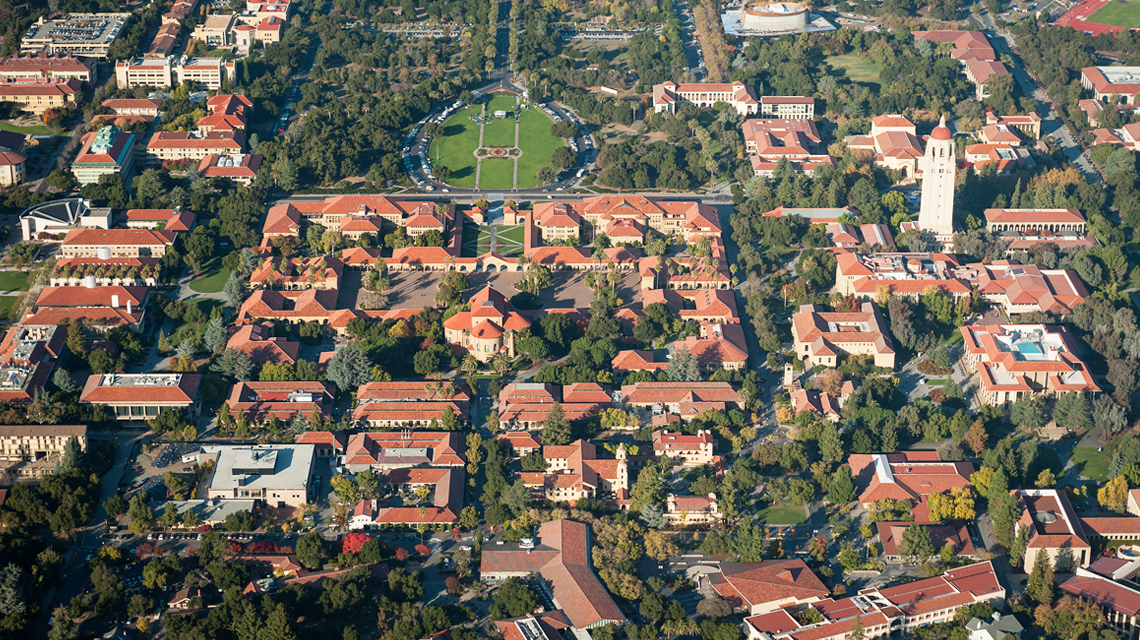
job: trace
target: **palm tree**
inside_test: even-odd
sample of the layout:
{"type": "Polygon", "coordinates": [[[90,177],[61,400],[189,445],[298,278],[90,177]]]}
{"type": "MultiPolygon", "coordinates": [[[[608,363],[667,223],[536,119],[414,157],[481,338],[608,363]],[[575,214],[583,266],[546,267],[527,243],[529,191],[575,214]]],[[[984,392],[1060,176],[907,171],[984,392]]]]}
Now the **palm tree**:
{"type": "Polygon", "coordinates": [[[467,374],[468,376],[472,376],[480,367],[479,361],[471,354],[467,354],[463,360],[461,367],[467,374]]]}
{"type": "Polygon", "coordinates": [[[491,362],[492,367],[498,372],[500,376],[504,376],[509,370],[511,362],[504,352],[498,352],[493,358],[491,362]]]}

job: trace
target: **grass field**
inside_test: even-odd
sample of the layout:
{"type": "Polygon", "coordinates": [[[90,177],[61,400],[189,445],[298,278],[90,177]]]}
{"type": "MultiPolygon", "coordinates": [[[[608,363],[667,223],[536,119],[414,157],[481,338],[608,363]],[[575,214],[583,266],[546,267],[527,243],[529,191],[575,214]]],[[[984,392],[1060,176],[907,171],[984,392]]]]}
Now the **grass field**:
{"type": "Polygon", "coordinates": [[[0,271],[0,291],[27,291],[30,287],[28,280],[29,273],[17,271],[0,271]]]}
{"type": "Polygon", "coordinates": [[[28,135],[40,135],[44,136],[52,134],[51,133],[46,126],[39,125],[31,126],[18,126],[5,122],[0,122],[0,130],[18,133],[22,133],[28,135]]]}
{"type": "Polygon", "coordinates": [[[496,110],[501,110],[513,113],[515,106],[515,99],[510,96],[496,96],[486,105],[486,117],[483,134],[483,145],[488,147],[499,146],[515,146],[515,119],[511,117],[501,119],[492,117],[496,110]]]}
{"type": "Polygon", "coordinates": [[[222,263],[224,257],[231,252],[228,250],[216,256],[205,265],[202,276],[190,283],[189,288],[193,291],[199,293],[218,293],[223,291],[225,284],[230,276],[230,270],[224,267],[222,263]]]}
{"type": "Polygon", "coordinates": [[[786,525],[799,524],[807,520],[806,509],[802,506],[792,504],[776,503],[760,511],[758,514],[759,521],[766,524],[775,525],[786,525]]]}
{"type": "Polygon", "coordinates": [[[522,153],[518,160],[518,188],[532,188],[540,185],[536,175],[541,166],[551,166],[551,157],[556,148],[566,146],[565,140],[550,134],[550,128],[553,122],[546,114],[537,109],[529,109],[521,115],[519,125],[519,146],[522,153]]]}
{"type": "Polygon", "coordinates": [[[490,251],[490,228],[483,226],[469,225],[465,225],[463,229],[463,234],[461,244],[461,257],[476,257],[490,251]]]}
{"type": "Polygon", "coordinates": [[[7,318],[11,312],[15,304],[19,300],[19,296],[0,296],[0,319],[7,318]]]}
{"type": "Polygon", "coordinates": [[[448,167],[451,173],[448,183],[454,186],[464,188],[475,188],[476,160],[474,153],[479,143],[479,126],[469,119],[480,114],[480,108],[476,106],[466,108],[453,115],[444,122],[442,134],[433,139],[430,150],[431,159],[448,167]]]}
{"type": "Polygon", "coordinates": [[[880,77],[881,69],[870,58],[855,54],[835,56],[827,57],[825,62],[831,66],[833,70],[840,72],[852,81],[876,87],[880,86],[880,77]]]}
{"type": "Polygon", "coordinates": [[[1118,0],[1105,5],[1086,20],[1092,23],[1131,28],[1140,27],[1140,5],[1118,0]]]}
{"type": "MultiPolygon", "coordinates": [[[[206,321],[198,324],[186,322],[183,318],[175,321],[173,332],[169,339],[172,346],[177,346],[184,339],[188,336],[195,333],[200,335],[205,331],[206,321]]],[[[209,298],[201,298],[189,301],[199,307],[207,321],[207,323],[213,308],[223,306],[223,301],[209,298]]]]}
{"type": "Polygon", "coordinates": [[[500,226],[496,234],[497,239],[502,240],[508,240],[516,242],[520,244],[525,240],[525,231],[523,226],[519,225],[517,226],[500,226]]]}
{"type": "Polygon", "coordinates": [[[1108,481],[1108,471],[1111,459],[1108,453],[1098,451],[1093,447],[1073,447],[1070,458],[1074,466],[1080,474],[1093,480],[1102,483],[1108,481]]]}
{"type": "Polygon", "coordinates": [[[490,160],[484,159],[482,163],[479,184],[479,189],[511,189],[513,185],[514,163],[508,159],[498,159],[490,160]]]}

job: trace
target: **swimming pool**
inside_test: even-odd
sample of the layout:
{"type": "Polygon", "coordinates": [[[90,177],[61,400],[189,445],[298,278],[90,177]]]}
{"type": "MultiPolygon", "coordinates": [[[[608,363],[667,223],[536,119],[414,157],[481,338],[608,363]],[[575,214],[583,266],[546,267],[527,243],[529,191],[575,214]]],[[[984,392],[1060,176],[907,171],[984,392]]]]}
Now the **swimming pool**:
{"type": "Polygon", "coordinates": [[[1043,352],[1040,346],[1035,343],[1021,343],[1016,345],[1019,352],[1023,354],[1042,354],[1043,352]]]}

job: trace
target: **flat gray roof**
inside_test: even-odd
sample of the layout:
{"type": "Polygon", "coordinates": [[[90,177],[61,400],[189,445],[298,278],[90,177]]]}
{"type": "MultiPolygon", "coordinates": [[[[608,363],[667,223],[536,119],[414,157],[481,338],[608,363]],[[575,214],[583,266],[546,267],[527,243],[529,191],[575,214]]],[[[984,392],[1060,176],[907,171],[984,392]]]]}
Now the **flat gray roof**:
{"type": "Polygon", "coordinates": [[[203,447],[202,452],[207,454],[218,453],[211,489],[274,489],[306,487],[311,474],[315,450],[315,445],[251,445],[247,446],[217,446],[203,447]],[[256,458],[257,462],[252,470],[248,465],[256,458]],[[256,470],[256,474],[242,472],[256,470]],[[271,459],[272,465],[267,464],[271,459]]]}

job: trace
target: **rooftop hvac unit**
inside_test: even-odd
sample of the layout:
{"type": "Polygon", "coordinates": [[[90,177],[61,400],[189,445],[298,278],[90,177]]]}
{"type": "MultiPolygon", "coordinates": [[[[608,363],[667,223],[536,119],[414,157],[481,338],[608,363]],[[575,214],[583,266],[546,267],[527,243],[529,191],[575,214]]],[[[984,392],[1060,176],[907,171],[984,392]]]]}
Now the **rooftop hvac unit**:
{"type": "Polygon", "coordinates": [[[103,260],[107,260],[111,259],[112,255],[110,247],[100,247],[97,251],[97,255],[98,259],[103,260]]]}
{"type": "Polygon", "coordinates": [[[94,289],[96,286],[96,279],[94,275],[89,275],[84,278],[84,287],[90,289],[94,289]]]}

